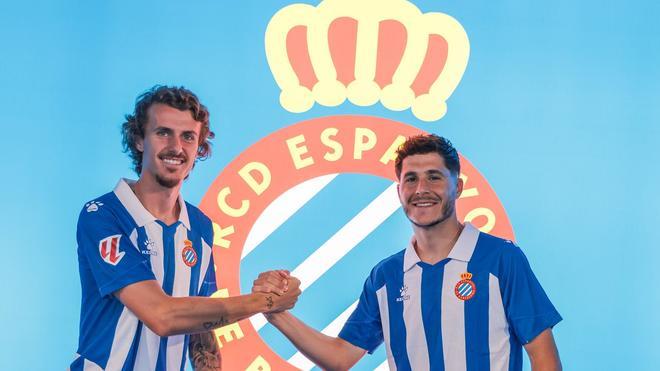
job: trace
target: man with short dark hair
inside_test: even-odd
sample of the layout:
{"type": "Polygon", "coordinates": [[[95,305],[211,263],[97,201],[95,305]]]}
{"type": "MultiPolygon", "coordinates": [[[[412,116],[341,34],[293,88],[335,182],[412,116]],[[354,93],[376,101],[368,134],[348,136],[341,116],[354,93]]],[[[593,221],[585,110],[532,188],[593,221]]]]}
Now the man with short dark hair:
{"type": "MultiPolygon", "coordinates": [[[[461,224],[457,218],[455,205],[463,187],[458,153],[447,139],[434,135],[419,135],[408,139],[398,150],[395,164],[400,202],[413,228],[413,236],[407,248],[383,260],[374,267],[366,281],[357,307],[345,324],[338,337],[327,336],[307,326],[287,311],[266,314],[267,319],[291,340],[300,351],[323,369],[348,370],[367,352],[371,353],[384,341],[390,370],[522,370],[522,346],[529,355],[533,370],[560,370],[561,366],[551,329],[562,319],[547,297],[533,273],[522,251],[512,242],[481,232],[469,223],[461,224]]],[[[288,276],[284,271],[262,273],[255,283],[254,291],[279,290],[288,276]]]]}
{"type": "Polygon", "coordinates": [[[258,293],[228,298],[207,298],[216,291],[214,263],[212,256],[213,230],[211,221],[196,207],[185,202],[178,192],[197,160],[206,158],[211,152],[209,140],[214,137],[209,125],[209,112],[191,91],[178,87],[156,86],[139,97],[133,115],[126,115],[126,122],[122,125],[124,147],[133,160],[139,179],[135,181],[121,179],[113,191],[87,203],[79,216],[77,236],[82,299],[79,346],[70,370],[184,370],[187,348],[195,370],[220,370],[220,356],[212,330],[258,313],[292,308],[300,292],[297,279],[289,279],[283,294],[258,293]]]}

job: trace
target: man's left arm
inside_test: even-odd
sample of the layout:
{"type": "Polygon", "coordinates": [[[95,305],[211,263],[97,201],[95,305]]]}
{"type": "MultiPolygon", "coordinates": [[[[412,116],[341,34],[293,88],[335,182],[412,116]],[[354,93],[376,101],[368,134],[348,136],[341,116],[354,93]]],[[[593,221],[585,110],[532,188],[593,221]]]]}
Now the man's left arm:
{"type": "Polygon", "coordinates": [[[547,328],[531,341],[524,346],[527,353],[530,359],[531,367],[533,371],[561,371],[562,368],[558,352],[551,329],[547,328]]]}
{"type": "Polygon", "coordinates": [[[221,356],[217,342],[214,335],[213,331],[209,331],[190,335],[189,346],[189,355],[194,371],[202,371],[221,370],[221,356]]]}

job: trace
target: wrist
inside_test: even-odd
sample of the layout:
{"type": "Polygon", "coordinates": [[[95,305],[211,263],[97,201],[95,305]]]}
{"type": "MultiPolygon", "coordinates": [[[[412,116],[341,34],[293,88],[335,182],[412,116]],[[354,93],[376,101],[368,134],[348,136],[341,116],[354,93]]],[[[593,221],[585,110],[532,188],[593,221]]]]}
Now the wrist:
{"type": "Polygon", "coordinates": [[[257,311],[264,314],[267,312],[271,311],[274,305],[273,294],[271,293],[256,292],[251,294],[255,303],[256,303],[257,311]]]}
{"type": "Polygon", "coordinates": [[[274,312],[264,313],[264,315],[268,322],[272,324],[282,319],[287,315],[288,311],[284,311],[274,312]]]}

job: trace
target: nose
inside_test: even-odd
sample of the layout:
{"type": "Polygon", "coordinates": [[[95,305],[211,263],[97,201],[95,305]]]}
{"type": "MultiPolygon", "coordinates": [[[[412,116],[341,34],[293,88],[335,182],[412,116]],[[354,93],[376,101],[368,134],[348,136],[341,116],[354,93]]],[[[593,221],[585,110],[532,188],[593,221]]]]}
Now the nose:
{"type": "Polygon", "coordinates": [[[178,153],[182,152],[182,139],[175,135],[171,136],[168,144],[170,148],[178,153]]]}
{"type": "Polygon", "coordinates": [[[418,194],[422,194],[426,192],[428,192],[428,183],[426,179],[422,178],[417,182],[416,193],[418,194]]]}

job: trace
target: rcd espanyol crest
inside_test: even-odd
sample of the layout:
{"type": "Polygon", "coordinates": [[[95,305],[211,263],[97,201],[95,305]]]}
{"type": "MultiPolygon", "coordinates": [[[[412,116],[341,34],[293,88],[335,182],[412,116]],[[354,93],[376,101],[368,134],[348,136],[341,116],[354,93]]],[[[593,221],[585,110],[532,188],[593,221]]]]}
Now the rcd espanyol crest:
{"type": "MultiPolygon", "coordinates": [[[[245,150],[222,171],[209,187],[201,203],[202,210],[212,219],[214,228],[214,255],[219,297],[248,293],[259,271],[285,268],[300,279],[303,292],[293,312],[312,327],[334,336],[355,307],[365,279],[374,265],[384,258],[405,248],[412,232],[398,201],[394,168],[395,151],[407,137],[426,132],[415,126],[381,117],[349,114],[351,107],[379,104],[392,111],[410,110],[422,123],[439,121],[447,112],[447,101],[458,85],[466,68],[469,54],[469,42],[463,27],[451,16],[438,12],[423,13],[411,2],[403,0],[326,0],[317,5],[293,4],[280,10],[271,19],[265,32],[265,53],[275,82],[280,89],[279,104],[287,111],[297,113],[309,111],[316,104],[337,109],[336,115],[307,119],[268,134],[245,150]]],[[[230,370],[309,370],[314,366],[260,315],[215,330],[223,357],[223,368],[230,370]]],[[[457,205],[458,218],[474,223],[480,230],[513,240],[511,225],[495,193],[474,166],[461,154],[462,179],[466,184],[457,205]]],[[[372,355],[365,357],[356,365],[356,369],[386,369],[385,352],[383,346],[372,355]]]]}

